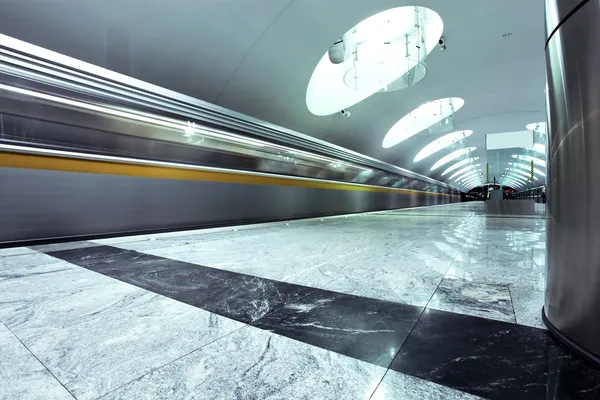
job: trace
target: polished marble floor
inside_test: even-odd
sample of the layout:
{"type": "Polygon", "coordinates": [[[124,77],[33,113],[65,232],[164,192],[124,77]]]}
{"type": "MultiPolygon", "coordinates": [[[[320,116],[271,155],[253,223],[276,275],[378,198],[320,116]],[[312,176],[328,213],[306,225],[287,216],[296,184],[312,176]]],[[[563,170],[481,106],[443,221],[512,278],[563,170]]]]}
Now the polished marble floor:
{"type": "Polygon", "coordinates": [[[0,383],[0,399],[388,399],[600,399],[600,371],[589,366],[554,341],[545,330],[541,320],[545,280],[545,217],[485,216],[481,202],[265,224],[56,244],[0,250],[0,383]]]}

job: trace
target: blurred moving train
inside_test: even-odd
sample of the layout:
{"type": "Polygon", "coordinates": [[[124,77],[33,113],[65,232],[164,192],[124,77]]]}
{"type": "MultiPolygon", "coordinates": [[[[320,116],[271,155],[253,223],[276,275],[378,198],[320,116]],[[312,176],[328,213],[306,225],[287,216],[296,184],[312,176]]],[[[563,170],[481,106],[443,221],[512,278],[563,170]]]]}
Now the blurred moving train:
{"type": "Polygon", "coordinates": [[[0,246],[139,233],[320,216],[458,202],[462,194],[454,187],[348,150],[256,119],[52,52],[0,34],[0,246]]]}

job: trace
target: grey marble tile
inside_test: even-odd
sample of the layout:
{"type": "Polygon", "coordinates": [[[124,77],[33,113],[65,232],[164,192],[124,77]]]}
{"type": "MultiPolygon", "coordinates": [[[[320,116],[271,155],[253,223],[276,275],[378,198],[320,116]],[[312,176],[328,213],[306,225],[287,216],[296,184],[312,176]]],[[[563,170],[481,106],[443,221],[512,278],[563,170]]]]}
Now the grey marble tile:
{"type": "Polygon", "coordinates": [[[46,254],[42,253],[35,252],[33,253],[25,254],[8,256],[4,257],[0,257],[0,272],[8,271],[12,269],[23,269],[31,267],[41,267],[52,264],[56,263],[58,260],[46,254]]]}
{"type": "Polygon", "coordinates": [[[0,323],[0,347],[13,342],[17,340],[15,336],[12,333],[4,324],[0,323]]]}
{"type": "Polygon", "coordinates": [[[560,344],[544,330],[510,323],[438,311],[429,309],[424,312],[391,366],[393,370],[404,373],[485,398],[502,400],[509,399],[520,400],[545,399],[549,396],[554,399],[600,399],[600,371],[560,344]]]}
{"type": "Polygon", "coordinates": [[[483,398],[469,394],[441,385],[391,370],[388,371],[376,390],[370,400],[445,400],[477,400],[483,398]]]}
{"type": "Polygon", "coordinates": [[[0,283],[16,279],[27,278],[71,270],[75,269],[76,267],[63,261],[53,260],[53,262],[45,264],[22,267],[15,267],[7,269],[0,269],[0,283]]]}
{"type": "Polygon", "coordinates": [[[462,261],[459,255],[445,276],[446,278],[463,279],[467,281],[473,282],[507,286],[524,282],[533,282],[537,284],[545,280],[544,275],[533,259],[527,259],[520,261],[508,261],[500,259],[489,259],[476,262],[468,261],[462,261]]]}
{"type": "Polygon", "coordinates": [[[470,282],[460,279],[444,279],[436,291],[428,304],[428,308],[439,310],[509,322],[516,322],[510,292],[508,286],[493,285],[470,282]]]}
{"type": "Polygon", "coordinates": [[[541,312],[545,299],[545,284],[532,285],[525,283],[522,284],[514,285],[510,287],[511,295],[515,312],[516,321],[519,324],[538,328],[547,329],[542,319],[541,312]]]}
{"type": "MultiPolygon", "coordinates": [[[[73,284],[70,288],[63,284],[62,289],[40,296],[28,296],[21,299],[15,299],[0,306],[0,318],[19,338],[25,338],[37,335],[42,335],[55,329],[61,329],[91,319],[143,305],[155,298],[154,294],[126,283],[84,270],[93,279],[93,284],[81,285],[73,284]]],[[[55,274],[52,279],[59,280],[64,279],[64,274],[55,274]]]]}
{"type": "Polygon", "coordinates": [[[41,335],[22,340],[48,369],[80,400],[94,399],[117,388],[126,383],[240,328],[244,324],[156,295],[153,300],[137,307],[87,320],[77,324],[53,330],[41,335]]]}
{"type": "Polygon", "coordinates": [[[394,256],[371,257],[365,257],[348,266],[332,268],[332,275],[339,278],[320,288],[354,295],[424,307],[432,296],[448,268],[445,262],[438,263],[434,262],[429,264],[425,261],[415,258],[392,255],[394,256]]]}
{"type": "Polygon", "coordinates": [[[317,399],[321,400],[358,399],[368,399],[385,373],[385,368],[380,367],[251,327],[247,327],[238,331],[124,386],[106,396],[105,400],[147,400],[163,398],[176,399],[218,400],[223,399],[317,399]]]}
{"type": "Polygon", "coordinates": [[[13,248],[8,248],[0,249],[0,257],[19,255],[32,254],[33,254],[37,252],[27,247],[11,247],[13,248]]]}
{"type": "Polygon", "coordinates": [[[74,398],[20,342],[16,339],[10,343],[0,347],[0,400],[74,400],[74,398]]]}
{"type": "Polygon", "coordinates": [[[54,264],[37,267],[18,269],[13,269],[10,274],[5,274],[0,282],[0,308],[12,302],[31,301],[38,299],[50,297],[65,296],[75,293],[83,288],[97,285],[101,282],[105,282],[106,278],[85,269],[79,268],[64,261],[55,260],[54,264]]]}
{"type": "Polygon", "coordinates": [[[302,251],[283,245],[278,245],[271,242],[238,244],[237,242],[217,241],[208,243],[197,243],[190,245],[173,246],[159,249],[147,249],[142,252],[152,255],[194,264],[201,265],[253,276],[306,286],[315,286],[321,283],[326,283],[334,279],[330,272],[332,266],[345,264],[352,262],[353,254],[339,249],[331,249],[325,254],[306,250],[302,251]]]}
{"type": "Polygon", "coordinates": [[[300,299],[286,304],[281,308],[266,315],[252,325],[257,327],[310,344],[387,368],[402,345],[422,312],[423,308],[333,292],[318,290],[300,299]]]}

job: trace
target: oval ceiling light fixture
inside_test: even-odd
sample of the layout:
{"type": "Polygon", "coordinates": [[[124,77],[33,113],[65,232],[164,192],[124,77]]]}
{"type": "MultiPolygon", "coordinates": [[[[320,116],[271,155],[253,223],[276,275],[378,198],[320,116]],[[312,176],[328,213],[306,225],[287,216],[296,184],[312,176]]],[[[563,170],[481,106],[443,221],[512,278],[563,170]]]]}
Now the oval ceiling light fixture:
{"type": "MultiPolygon", "coordinates": [[[[514,169],[510,171],[511,173],[516,174],[522,176],[526,179],[530,179],[531,175],[530,171],[528,174],[528,172],[517,169],[514,169]]],[[[534,177],[534,179],[537,179],[535,176],[534,177]]]]}
{"type": "Polygon", "coordinates": [[[511,179],[522,182],[524,183],[528,181],[528,179],[529,178],[518,175],[509,173],[505,174],[507,175],[503,175],[503,178],[506,179],[511,179]]]}
{"type": "MultiPolygon", "coordinates": [[[[525,169],[523,170],[529,171],[531,170],[531,166],[526,164],[518,163],[509,163],[509,165],[512,165],[518,168],[525,169]]],[[[546,174],[540,170],[536,168],[534,168],[534,173],[543,177],[546,177],[546,174]]]]}
{"type": "Polygon", "coordinates": [[[546,146],[543,144],[539,143],[535,143],[533,146],[533,150],[541,154],[546,155],[546,146]]]}
{"type": "Polygon", "coordinates": [[[474,176],[479,176],[481,173],[481,169],[478,170],[470,171],[469,171],[459,176],[455,179],[455,182],[463,182],[469,179],[474,176]]]}
{"type": "Polygon", "coordinates": [[[470,165],[457,171],[448,178],[450,180],[451,180],[455,177],[461,175],[466,172],[472,169],[481,164],[477,164],[475,165],[470,165]]]}
{"type": "Polygon", "coordinates": [[[380,91],[395,90],[410,86],[420,81],[426,72],[425,57],[436,47],[443,32],[443,23],[441,17],[434,11],[425,7],[405,6],[390,9],[376,14],[364,20],[349,30],[339,39],[325,53],[315,68],[308,84],[306,96],[306,104],[311,113],[321,116],[333,114],[351,106],[380,91]]]}
{"type": "Polygon", "coordinates": [[[431,167],[431,171],[433,171],[449,162],[453,161],[454,160],[475,150],[477,148],[475,147],[470,147],[466,148],[460,149],[449,154],[439,160],[431,167]]]}
{"type": "Polygon", "coordinates": [[[447,134],[437,139],[430,143],[421,150],[415,157],[413,162],[418,162],[435,153],[460,141],[472,135],[473,131],[471,130],[463,130],[447,134]]]}
{"type": "Polygon", "coordinates": [[[382,147],[389,148],[398,144],[421,132],[439,122],[451,116],[465,104],[463,98],[444,98],[423,104],[406,115],[390,128],[382,143],[382,147]]]}
{"type": "Polygon", "coordinates": [[[529,162],[533,161],[535,165],[536,164],[539,165],[545,168],[546,166],[546,161],[542,160],[538,158],[525,155],[514,155],[514,154],[510,157],[517,159],[529,162]]]}
{"type": "Polygon", "coordinates": [[[539,122],[535,123],[531,123],[526,126],[526,129],[530,131],[541,133],[541,134],[545,134],[547,126],[546,122],[539,122]]]}
{"type": "Polygon", "coordinates": [[[468,158],[458,162],[453,165],[444,171],[441,175],[442,176],[443,176],[466,164],[470,162],[475,161],[479,159],[479,157],[474,157],[472,158],[468,158]]]}

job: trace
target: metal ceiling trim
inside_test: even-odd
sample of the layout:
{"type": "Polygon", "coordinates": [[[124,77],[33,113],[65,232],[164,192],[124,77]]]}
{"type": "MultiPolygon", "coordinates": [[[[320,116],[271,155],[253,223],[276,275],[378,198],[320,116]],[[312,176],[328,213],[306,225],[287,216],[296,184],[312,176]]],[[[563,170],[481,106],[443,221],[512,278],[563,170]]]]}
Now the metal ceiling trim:
{"type": "Polygon", "coordinates": [[[79,60],[0,34],[0,71],[11,76],[64,89],[69,91],[87,95],[93,95],[118,104],[126,103],[159,113],[176,114],[196,121],[234,130],[238,133],[245,133],[305,150],[393,173],[397,173],[441,186],[458,190],[455,186],[451,185],[313,137],[257,119],[253,117],[210,103],[79,60]]]}

